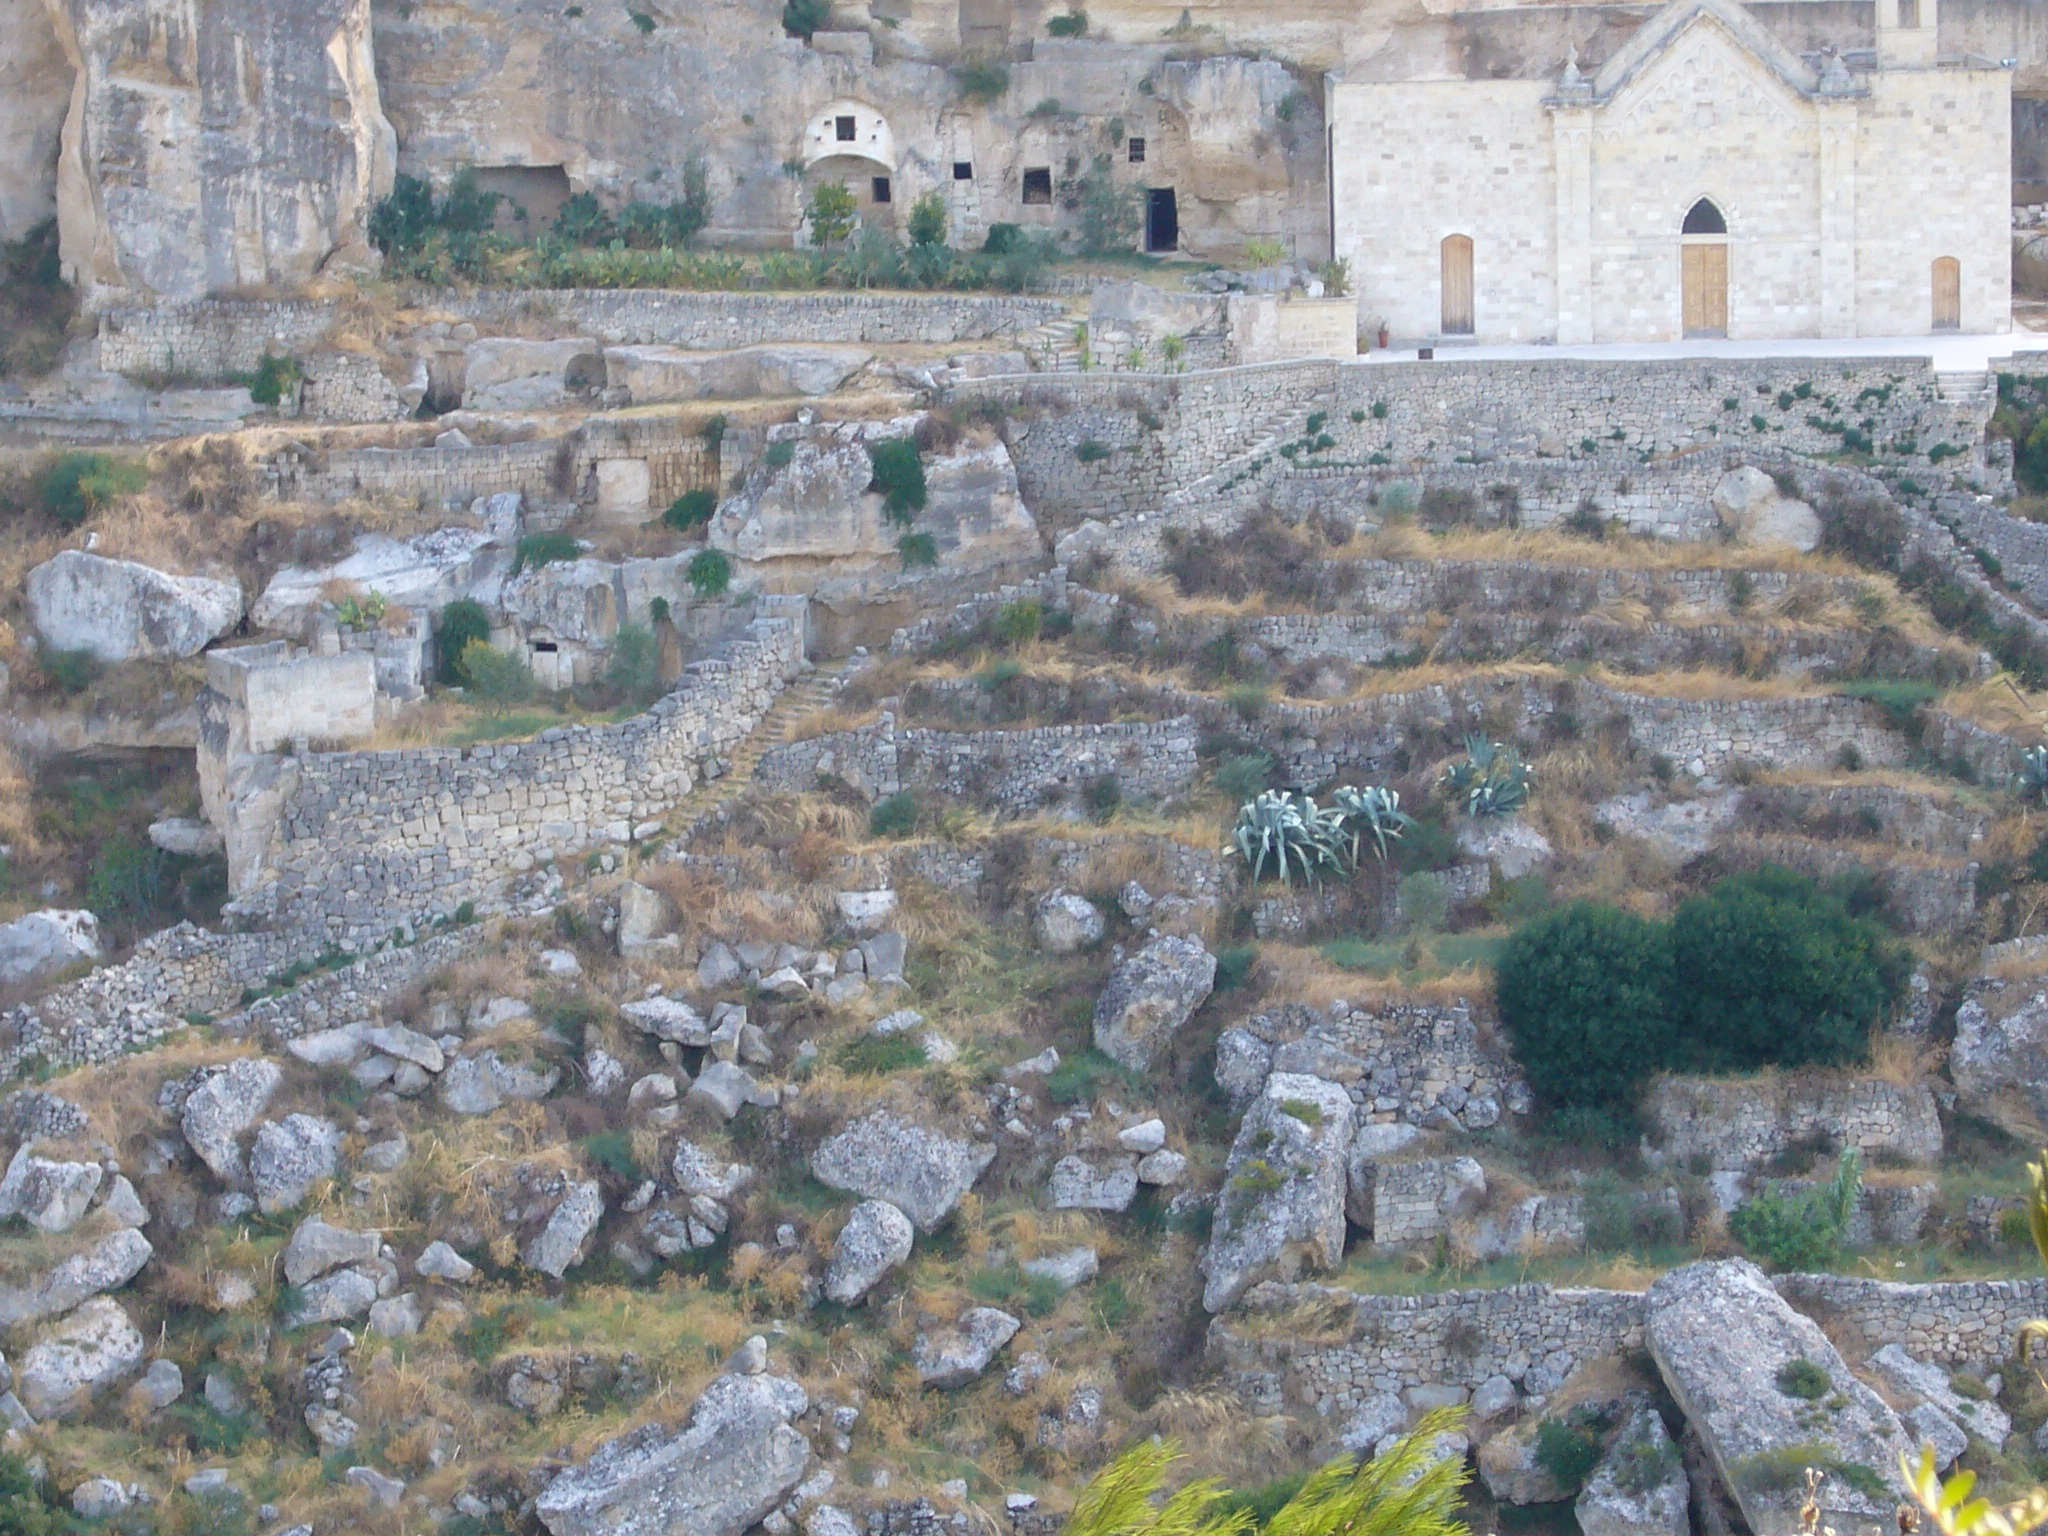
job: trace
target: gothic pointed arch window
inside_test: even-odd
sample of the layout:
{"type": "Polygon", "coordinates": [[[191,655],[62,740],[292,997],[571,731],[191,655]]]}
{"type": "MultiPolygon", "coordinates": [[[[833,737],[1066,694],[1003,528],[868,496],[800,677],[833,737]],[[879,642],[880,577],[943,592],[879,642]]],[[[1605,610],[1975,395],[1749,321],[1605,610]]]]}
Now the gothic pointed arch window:
{"type": "Polygon", "coordinates": [[[1721,210],[1711,199],[1701,198],[1692,205],[1685,215],[1682,226],[1682,234],[1698,236],[1725,236],[1727,232],[1726,220],[1721,210]]]}

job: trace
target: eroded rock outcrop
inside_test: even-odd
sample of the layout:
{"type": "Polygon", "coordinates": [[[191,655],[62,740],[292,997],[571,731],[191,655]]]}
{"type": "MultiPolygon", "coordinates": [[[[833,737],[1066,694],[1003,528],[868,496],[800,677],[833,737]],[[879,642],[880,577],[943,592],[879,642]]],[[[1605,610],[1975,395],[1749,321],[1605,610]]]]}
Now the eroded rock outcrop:
{"type": "Polygon", "coordinates": [[[176,659],[193,655],[235,626],[243,614],[240,584],[201,576],[172,575],[133,561],[110,559],[80,550],[64,550],[28,573],[26,591],[31,619],[41,640],[57,650],[87,652],[103,664],[142,659],[176,659]]]}
{"type": "Polygon", "coordinates": [[[57,171],[63,264],[89,298],[191,299],[235,288],[298,284],[322,271],[375,264],[365,236],[368,212],[392,187],[396,138],[383,112],[373,60],[369,0],[310,0],[282,7],[255,0],[202,0],[190,6],[160,0],[59,0],[51,6],[60,43],[76,76],[57,171]]]}
{"type": "Polygon", "coordinates": [[[1202,1304],[1212,1313],[1228,1309],[1254,1280],[1305,1250],[1326,1268],[1341,1262],[1345,1234],[1346,1162],[1353,1135],[1354,1111],[1348,1095],[1339,1086],[1308,1075],[1275,1073],[1245,1118],[1233,1145],[1210,1244],[1201,1261],[1206,1280],[1202,1304]]]}

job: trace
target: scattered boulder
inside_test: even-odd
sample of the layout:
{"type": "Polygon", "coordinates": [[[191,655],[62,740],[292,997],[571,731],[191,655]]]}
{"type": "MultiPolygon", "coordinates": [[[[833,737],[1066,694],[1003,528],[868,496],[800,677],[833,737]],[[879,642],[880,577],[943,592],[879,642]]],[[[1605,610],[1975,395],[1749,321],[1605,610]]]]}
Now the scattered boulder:
{"type": "Polygon", "coordinates": [[[1040,947],[1052,955],[1070,955],[1099,943],[1106,933],[1106,921],[1100,910],[1083,896],[1062,889],[1053,891],[1038,904],[1034,921],[1034,929],[1040,947]]]}
{"type": "Polygon", "coordinates": [[[337,1323],[363,1316],[378,1299],[378,1281],[361,1268],[347,1268],[324,1275],[300,1288],[295,1305],[286,1317],[286,1327],[297,1328],[315,1324],[337,1323]]]}
{"type": "Polygon", "coordinates": [[[103,1296],[87,1300],[34,1344],[21,1359],[14,1377],[22,1404],[36,1420],[69,1417],[85,1410],[102,1392],[137,1369],[144,1358],[144,1339],[118,1302],[103,1296]]]}
{"type": "Polygon", "coordinates": [[[1231,1151],[1210,1243],[1200,1263],[1207,1280],[1202,1303],[1213,1314],[1232,1306],[1250,1283],[1274,1267],[1287,1279],[1305,1249],[1323,1266],[1334,1268],[1341,1260],[1345,1236],[1346,1163],[1353,1136],[1354,1107],[1344,1089],[1319,1077],[1275,1072],[1243,1120],[1231,1151]]]}
{"type": "Polygon", "coordinates": [[[810,1161],[813,1174],[827,1186],[897,1206],[920,1230],[928,1231],[945,1221],[995,1157],[995,1147],[925,1129],[885,1109],[849,1124],[820,1144],[810,1161]]]}
{"type": "Polygon", "coordinates": [[[146,1265],[153,1253],[152,1244],[133,1227],[114,1231],[84,1251],[63,1260],[28,1287],[0,1287],[0,1326],[9,1326],[64,1314],[91,1298],[126,1284],[146,1265]]]}
{"type": "Polygon", "coordinates": [[[1583,1536],[1690,1536],[1690,1487],[1681,1455],[1653,1406],[1638,1403],[1614,1437],[1576,1501],[1575,1510],[1583,1536]]]}
{"type": "Polygon", "coordinates": [[[280,1122],[266,1122],[258,1127],[250,1157],[250,1176],[259,1211],[274,1215],[301,1205],[314,1185],[337,1175],[343,1133],[333,1122],[295,1112],[280,1122]]]}
{"type": "Polygon", "coordinates": [[[1274,1050],[1271,1045],[1241,1026],[1234,1026],[1223,1031],[1218,1039],[1214,1075],[1218,1085],[1233,1108],[1240,1111],[1258,1094],[1273,1068],[1274,1050]]]}
{"type": "Polygon", "coordinates": [[[1553,861],[1554,850],[1548,839],[1535,827],[1520,817],[1491,817],[1462,820],[1456,838],[1458,849],[1470,859],[1496,868],[1503,880],[1519,879],[1553,861]]]}
{"type": "Polygon", "coordinates": [[[1925,1438],[1933,1438],[1939,1451],[1944,1443],[1953,1443],[1954,1435],[1928,1433],[1940,1427],[1934,1423],[1935,1415],[1954,1428],[1954,1432],[1979,1441],[1994,1450],[2001,1450],[2012,1431],[2011,1417],[1997,1403],[1966,1396],[1956,1390],[1948,1374],[1938,1366],[1914,1359],[1897,1343],[1889,1343],[1872,1355],[1868,1366],[1897,1397],[1919,1405],[1908,1417],[1925,1438]]]}
{"type": "Polygon", "coordinates": [[[1337,1438],[1345,1450],[1355,1455],[1371,1453],[1387,1436],[1399,1433],[1408,1422],[1409,1412],[1398,1396],[1390,1392],[1379,1392],[1367,1398],[1345,1423],[1337,1438]]]}
{"type": "Polygon", "coordinates": [[[1876,1393],[1856,1378],[1816,1323],[1791,1309],[1757,1267],[1744,1259],[1689,1264],[1657,1279],[1646,1296],[1646,1342],[1670,1393],[1701,1438],[1720,1481],[1730,1490],[1756,1536],[1788,1536],[1800,1529],[1799,1510],[1805,1489],[1768,1474],[1773,1454],[1825,1455],[1842,1468],[1866,1470],[1827,1477],[1821,1493],[1822,1521],[1839,1529],[1889,1521],[1903,1494],[1898,1470],[1909,1443],[1897,1417],[1876,1393]],[[1792,1368],[1824,1380],[1824,1395],[1841,1405],[1816,1415],[1808,1397],[1787,1390],[1779,1378],[1792,1368]]]}
{"type": "Polygon", "coordinates": [[[1537,1456],[1540,1421],[1531,1419],[1492,1436],[1481,1445],[1477,1458],[1480,1477],[1495,1500],[1502,1504],[1520,1506],[1555,1503],[1571,1497],[1571,1490],[1561,1485],[1537,1456]]]}
{"type": "Polygon", "coordinates": [[[1821,537],[1821,522],[1810,504],[1785,494],[1769,474],[1755,466],[1743,466],[1726,473],[1716,485],[1711,500],[1721,524],[1737,542],[1748,545],[1787,545],[1805,553],[1817,548],[1821,537]]]}
{"type": "Polygon", "coordinates": [[[732,1062],[714,1061],[705,1065],[685,1096],[685,1101],[709,1105],[723,1120],[730,1120],[748,1103],[771,1108],[777,1100],[772,1090],[763,1088],[745,1069],[732,1062]]]}
{"type": "Polygon", "coordinates": [[[414,1265],[415,1273],[426,1278],[445,1280],[459,1284],[468,1282],[476,1273],[475,1266],[465,1259],[444,1241],[436,1239],[423,1249],[414,1265]]]}
{"type": "Polygon", "coordinates": [[[1184,1154],[1170,1149],[1163,1149],[1140,1158],[1135,1168],[1139,1183],[1156,1186],[1169,1186],[1179,1183],[1186,1175],[1189,1161],[1184,1154]]]}
{"type": "Polygon", "coordinates": [[[28,986],[75,964],[97,960],[101,954],[97,916],[88,910],[49,909],[31,913],[0,926],[0,989],[28,986]]]}
{"type": "Polygon", "coordinates": [[[1018,1318],[994,1308],[980,1306],[966,1311],[954,1324],[919,1330],[911,1354],[922,1384],[944,1388],[965,1386],[979,1377],[1001,1349],[1009,1343],[1022,1326],[1018,1318]]]}
{"type": "Polygon", "coordinates": [[[534,1101],[546,1097],[560,1081],[560,1067],[506,1062],[496,1049],[486,1049],[453,1059],[435,1081],[437,1094],[445,1108],[460,1115],[488,1114],[510,1101],[534,1101]]]}
{"type": "Polygon", "coordinates": [[[1214,988],[1216,959],[1197,939],[1170,935],[1157,938],[1118,965],[1112,972],[1094,1007],[1093,1032],[1095,1047],[1115,1061],[1135,1071],[1147,1071],[1214,988]]]}
{"type": "Polygon", "coordinates": [[[83,1217],[105,1174],[101,1165],[95,1162],[54,1161],[35,1154],[33,1143],[25,1142],[16,1152],[0,1182],[0,1217],[23,1217],[44,1233],[65,1233],[83,1217]]]}
{"type": "Polygon", "coordinates": [[[192,858],[210,857],[223,851],[224,840],[220,832],[207,822],[186,817],[163,817],[151,823],[146,831],[151,844],[162,851],[177,856],[192,858]]]}
{"type": "Polygon", "coordinates": [[[674,918],[668,899],[659,892],[630,880],[620,888],[617,933],[617,943],[621,955],[631,955],[656,947],[673,948],[680,943],[673,932],[674,918]]]}
{"type": "Polygon", "coordinates": [[[341,1266],[376,1259],[382,1250],[381,1234],[373,1230],[359,1231],[334,1227],[316,1214],[301,1222],[283,1252],[283,1270],[288,1284],[299,1288],[341,1266]]]}
{"type": "Polygon", "coordinates": [[[856,1206],[839,1232],[824,1286],[827,1299],[846,1306],[860,1300],[890,1271],[908,1259],[913,1246],[914,1226],[903,1212],[886,1200],[870,1199],[856,1206]]]}
{"type": "Polygon", "coordinates": [[[239,1058],[207,1078],[185,1099],[180,1122],[187,1143],[222,1183],[240,1189],[246,1181],[238,1138],[259,1118],[282,1081],[282,1070],[276,1062],[259,1057],[239,1058]]]}
{"type": "Polygon", "coordinates": [[[1095,1247],[1083,1245],[1023,1262],[1020,1267],[1025,1274],[1050,1281],[1064,1291],[1072,1289],[1095,1278],[1099,1270],[1099,1257],[1095,1247]]]}
{"type": "Polygon", "coordinates": [[[569,1268],[580,1262],[605,1210],[599,1184],[593,1181],[572,1184],[544,1227],[522,1250],[522,1259],[528,1266],[559,1280],[569,1268]]]}
{"type": "Polygon", "coordinates": [[[145,659],[173,660],[193,655],[241,621],[244,597],[237,581],[167,574],[137,562],[113,559],[69,548],[28,572],[25,587],[31,621],[45,644],[59,651],[86,651],[103,664],[145,659]]]}
{"type": "Polygon", "coordinates": [[[1095,1162],[1076,1154],[1059,1159],[1052,1171],[1049,1190],[1052,1203],[1055,1209],[1082,1209],[1120,1212],[1128,1208],[1135,1198],[1139,1182],[1135,1159],[1127,1155],[1113,1156],[1095,1162]]]}
{"type": "Polygon", "coordinates": [[[538,1496],[533,1509],[551,1536],[661,1536],[671,1532],[699,1536],[738,1536],[779,1506],[811,1467],[811,1445],[791,1422],[809,1409],[809,1398],[798,1383],[766,1372],[721,1375],[701,1395],[680,1433],[651,1423],[603,1445],[586,1461],[558,1474],[538,1496]]]}

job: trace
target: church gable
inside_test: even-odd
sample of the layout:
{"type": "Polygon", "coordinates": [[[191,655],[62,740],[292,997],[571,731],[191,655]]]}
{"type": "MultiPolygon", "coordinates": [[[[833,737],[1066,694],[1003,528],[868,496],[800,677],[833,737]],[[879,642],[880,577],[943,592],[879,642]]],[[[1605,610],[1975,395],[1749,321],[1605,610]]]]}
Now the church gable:
{"type": "Polygon", "coordinates": [[[1785,47],[1735,0],[1672,0],[1599,70],[1591,83],[1594,97],[1602,103],[1618,101],[1647,77],[1664,74],[1664,66],[1701,48],[1705,39],[1717,38],[1729,53],[1743,57],[1757,75],[1773,77],[1787,97],[1795,100],[1810,96],[1819,85],[1816,77],[1800,58],[1785,47]]]}
{"type": "Polygon", "coordinates": [[[1639,70],[1618,93],[1601,104],[1599,128],[1601,135],[1675,133],[1707,141],[1721,137],[1743,120],[1763,119],[1789,126],[1805,118],[1806,99],[1713,18],[1700,16],[1639,70]]]}

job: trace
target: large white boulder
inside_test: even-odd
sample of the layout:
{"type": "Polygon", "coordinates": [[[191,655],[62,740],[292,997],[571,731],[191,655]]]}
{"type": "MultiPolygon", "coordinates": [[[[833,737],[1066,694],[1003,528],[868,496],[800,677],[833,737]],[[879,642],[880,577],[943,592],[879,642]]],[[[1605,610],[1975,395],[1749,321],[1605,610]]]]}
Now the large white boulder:
{"type": "Polygon", "coordinates": [[[1724,475],[1714,489],[1711,502],[1725,530],[1739,543],[1750,545],[1787,545],[1802,552],[1817,548],[1822,534],[1819,519],[1810,504],[1784,494],[1769,474],[1753,466],[1742,466],[1724,475]]]}
{"type": "Polygon", "coordinates": [[[1575,1510],[1583,1536],[1690,1536],[1690,1487],[1681,1456],[1654,1407],[1640,1403],[1616,1434],[1577,1499],[1575,1510]]]}
{"type": "Polygon", "coordinates": [[[463,407],[474,410],[536,410],[565,404],[573,397],[604,384],[604,372],[599,343],[590,338],[531,339],[511,337],[495,337],[476,340],[467,347],[463,407]]]}
{"type": "Polygon", "coordinates": [[[712,398],[819,396],[832,393],[868,362],[872,354],[864,348],[840,345],[771,345],[724,352],[700,352],[673,346],[648,344],[611,347],[604,354],[607,386],[626,391],[631,405],[712,398]]]}
{"type": "Polygon", "coordinates": [[[58,1323],[27,1351],[16,1370],[16,1384],[23,1406],[38,1420],[73,1416],[88,1407],[99,1394],[141,1366],[145,1347],[144,1338],[119,1303],[102,1295],[85,1302],[58,1323]]]}
{"type": "Polygon", "coordinates": [[[451,526],[401,541],[382,534],[362,534],[347,558],[324,567],[287,566],[277,571],[251,609],[252,624],[267,631],[303,635],[313,614],[326,603],[325,591],[335,582],[416,613],[434,614],[459,597],[470,596],[488,604],[495,603],[511,553],[498,545],[490,531],[451,526]]]}
{"type": "Polygon", "coordinates": [[[28,985],[78,962],[97,960],[101,955],[96,915],[88,910],[43,909],[0,926],[0,989],[28,985]]]}
{"type": "Polygon", "coordinates": [[[142,659],[177,659],[193,655],[241,621],[244,597],[238,581],[164,573],[134,561],[113,559],[69,548],[30,571],[25,583],[30,617],[39,638],[54,650],[87,652],[103,664],[142,659]]]}
{"type": "Polygon", "coordinates": [[[1353,1138],[1354,1109],[1348,1094],[1339,1085],[1306,1074],[1274,1073],[1245,1117],[1232,1147],[1210,1241],[1200,1263],[1206,1279],[1202,1304],[1213,1314],[1232,1306],[1250,1284],[1272,1271],[1289,1280],[1304,1254],[1326,1269],[1341,1263],[1346,1227],[1347,1161],[1353,1138]]]}
{"type": "Polygon", "coordinates": [[[879,1110],[844,1127],[819,1145],[810,1161],[813,1174],[826,1186],[886,1202],[902,1211],[919,1229],[929,1231],[947,1219],[995,1157],[995,1147],[924,1128],[888,1110],[879,1110]]]}
{"type": "Polygon", "coordinates": [[[1842,1531],[1889,1523],[1903,1494],[1899,1467],[1912,1445],[1890,1406],[1853,1374],[1816,1322],[1792,1310],[1754,1263],[1734,1259],[1695,1263],[1667,1273],[1651,1286],[1646,1297],[1646,1343],[1669,1391],[1702,1442],[1720,1480],[1731,1491],[1755,1536],[1790,1536],[1801,1529],[1799,1511],[1807,1493],[1800,1466],[1826,1463],[1834,1469],[1820,1490],[1822,1524],[1842,1531]]]}
{"type": "Polygon", "coordinates": [[[590,1458],[555,1477],[535,1501],[535,1513],[552,1536],[739,1536],[782,1503],[811,1467],[811,1444],[791,1423],[809,1408],[808,1396],[797,1382],[760,1370],[765,1351],[756,1350],[738,1373],[717,1377],[698,1400],[680,1433],[653,1422],[603,1445],[590,1458]]]}
{"type": "Polygon", "coordinates": [[[1133,1071],[1147,1071],[1165,1052],[1177,1034],[1213,989],[1217,961],[1198,939],[1170,935],[1155,939],[1115,967],[1098,998],[1093,1011],[1093,1039],[1098,1050],[1133,1071]]]}

